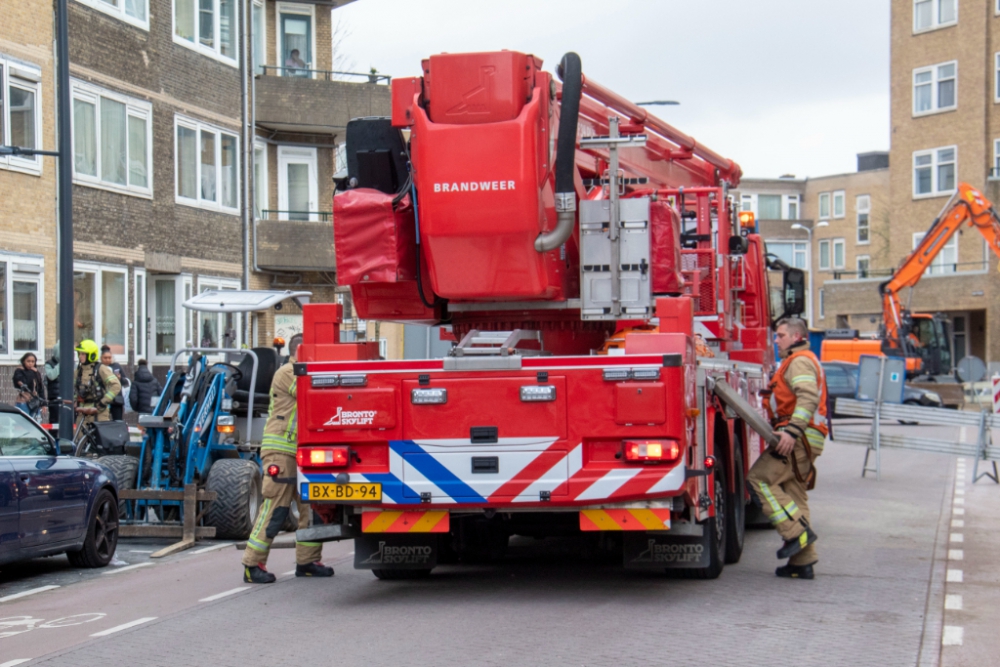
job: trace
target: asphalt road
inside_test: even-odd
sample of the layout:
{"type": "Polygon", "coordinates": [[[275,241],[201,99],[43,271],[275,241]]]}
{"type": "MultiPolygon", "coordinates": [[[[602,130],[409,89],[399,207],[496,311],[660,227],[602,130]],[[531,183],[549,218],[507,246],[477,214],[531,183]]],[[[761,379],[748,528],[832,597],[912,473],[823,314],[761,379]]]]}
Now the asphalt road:
{"type": "Polygon", "coordinates": [[[515,541],[505,562],[496,565],[439,567],[426,581],[384,582],[351,567],[352,543],[326,544],[325,561],[338,571],[332,580],[296,579],[292,549],[273,550],[270,570],[280,576],[276,585],[251,587],[240,582],[239,552],[233,546],[212,544],[154,563],[147,555],[160,544],[123,541],[118,554],[128,565],[82,573],[69,567],[64,558],[42,559],[0,570],[0,667],[19,665],[335,665],[625,665],[638,664],[911,666],[992,664],[997,649],[996,562],[999,487],[989,482],[971,483],[972,462],[963,465],[944,455],[883,451],[881,482],[860,478],[863,449],[831,443],[819,461],[819,486],[812,494],[813,525],[820,536],[817,578],[812,582],[777,579],[773,574],[779,538],[770,530],[749,531],[744,558],[714,581],[691,581],[626,572],[617,565],[581,557],[570,541],[515,541]]]}

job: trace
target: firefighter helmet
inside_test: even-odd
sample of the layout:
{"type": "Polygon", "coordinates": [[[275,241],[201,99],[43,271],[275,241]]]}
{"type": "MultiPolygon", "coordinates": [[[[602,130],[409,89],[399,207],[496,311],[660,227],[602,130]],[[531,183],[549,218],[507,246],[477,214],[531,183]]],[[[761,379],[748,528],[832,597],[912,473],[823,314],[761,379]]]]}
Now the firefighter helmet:
{"type": "Polygon", "coordinates": [[[74,349],[78,352],[86,353],[88,362],[92,363],[98,360],[100,351],[98,346],[95,341],[88,339],[80,342],[79,345],[74,349]]]}

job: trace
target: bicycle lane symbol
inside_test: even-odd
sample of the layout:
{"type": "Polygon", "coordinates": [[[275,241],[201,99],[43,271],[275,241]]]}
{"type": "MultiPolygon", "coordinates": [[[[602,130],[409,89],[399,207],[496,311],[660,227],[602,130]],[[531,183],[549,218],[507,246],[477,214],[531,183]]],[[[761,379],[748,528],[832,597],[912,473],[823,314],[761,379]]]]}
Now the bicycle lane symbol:
{"type": "Polygon", "coordinates": [[[50,629],[68,627],[96,621],[106,617],[106,613],[85,613],[55,619],[50,621],[30,616],[16,616],[0,618],[0,639],[2,639],[24,633],[36,629],[50,629]]]}

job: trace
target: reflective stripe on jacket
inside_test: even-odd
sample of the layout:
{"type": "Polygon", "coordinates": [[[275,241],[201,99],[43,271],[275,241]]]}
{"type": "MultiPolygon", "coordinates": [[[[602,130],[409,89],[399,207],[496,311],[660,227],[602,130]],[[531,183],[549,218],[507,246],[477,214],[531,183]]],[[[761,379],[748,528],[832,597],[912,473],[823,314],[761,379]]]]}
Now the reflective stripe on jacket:
{"type": "Polygon", "coordinates": [[[271,397],[268,418],[264,428],[261,451],[277,451],[295,456],[297,448],[297,403],[296,378],[293,367],[295,360],[291,357],[288,362],[275,372],[270,391],[271,397]]]}
{"type": "MultiPolygon", "coordinates": [[[[771,392],[769,410],[772,416],[772,423],[775,428],[786,430],[797,436],[810,436],[809,431],[816,430],[824,439],[829,431],[827,423],[827,390],[825,376],[819,361],[806,345],[798,344],[784,360],[772,380],[770,387],[771,392]]],[[[822,439],[812,437],[808,438],[812,444],[822,446],[822,439]]]]}

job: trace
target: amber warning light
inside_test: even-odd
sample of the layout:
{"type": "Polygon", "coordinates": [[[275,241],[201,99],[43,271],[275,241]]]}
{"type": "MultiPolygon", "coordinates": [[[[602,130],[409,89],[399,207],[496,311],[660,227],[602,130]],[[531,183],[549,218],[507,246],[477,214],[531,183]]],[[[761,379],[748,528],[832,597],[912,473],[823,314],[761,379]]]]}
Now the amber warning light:
{"type": "Polygon", "coordinates": [[[743,229],[755,229],[755,216],[753,212],[748,211],[744,211],[739,213],[739,217],[740,227],[743,229]]]}

